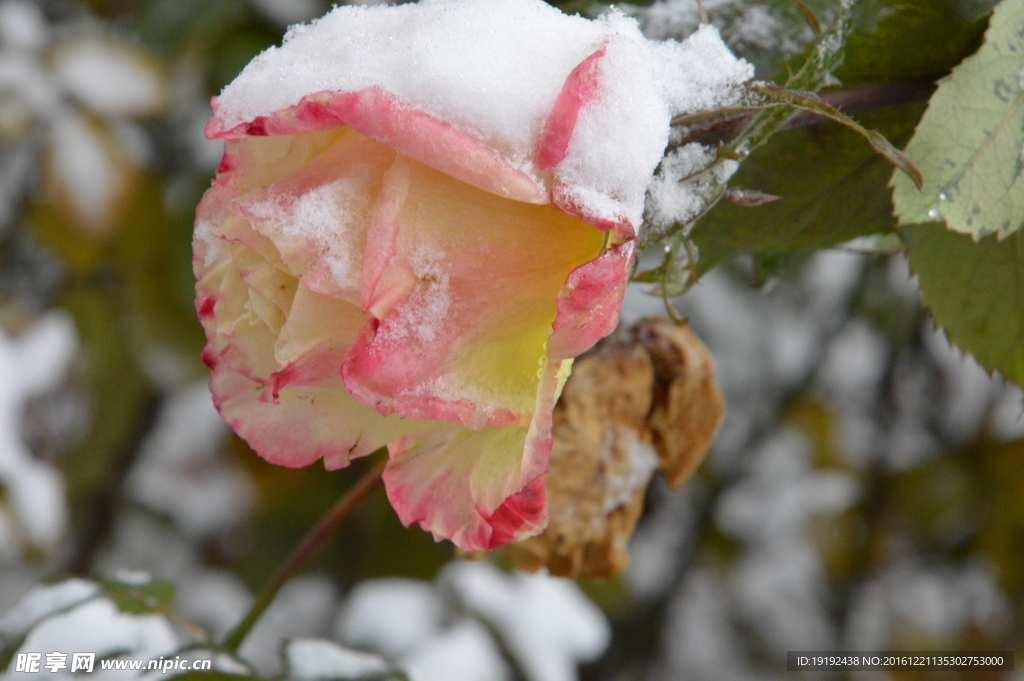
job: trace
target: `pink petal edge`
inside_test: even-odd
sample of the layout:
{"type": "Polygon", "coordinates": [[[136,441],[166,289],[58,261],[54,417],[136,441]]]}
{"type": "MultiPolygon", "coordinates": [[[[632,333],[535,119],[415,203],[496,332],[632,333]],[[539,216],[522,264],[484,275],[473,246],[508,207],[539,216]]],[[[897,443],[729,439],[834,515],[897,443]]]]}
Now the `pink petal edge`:
{"type": "Polygon", "coordinates": [[[323,91],[305,96],[297,104],[228,129],[218,110],[217,97],[213,98],[214,115],[206,126],[205,135],[211,139],[235,139],[247,136],[283,135],[325,130],[348,125],[367,137],[449,175],[483,190],[509,199],[537,204],[549,203],[548,192],[497,152],[471,135],[414,107],[379,87],[372,87],[358,92],[323,91]]]}
{"type": "Polygon", "coordinates": [[[566,79],[546,122],[545,127],[540,139],[535,157],[535,166],[542,171],[552,171],[566,156],[577,122],[580,110],[595,97],[598,89],[599,61],[605,54],[607,48],[603,47],[590,55],[574,68],[566,79]]]}
{"type": "Polygon", "coordinates": [[[558,295],[557,313],[548,342],[548,358],[554,361],[577,357],[613,331],[618,324],[619,314],[629,273],[635,253],[635,241],[628,241],[608,249],[597,258],[575,269],[558,295]]]}
{"type": "Polygon", "coordinates": [[[379,319],[416,285],[417,278],[410,265],[397,252],[397,245],[400,228],[399,220],[402,207],[408,195],[410,180],[409,159],[399,155],[392,166],[385,174],[382,188],[372,214],[363,261],[362,292],[362,309],[379,319]]]}
{"type": "MultiPolygon", "coordinates": [[[[538,407],[527,431],[522,455],[504,475],[481,481],[454,461],[445,467],[445,474],[432,477],[414,474],[417,466],[425,466],[424,470],[431,471],[431,465],[418,457],[444,456],[436,451],[444,447],[428,447],[424,453],[410,454],[422,436],[411,435],[389,443],[389,462],[384,474],[384,481],[389,499],[404,526],[418,524],[437,538],[448,538],[465,551],[490,550],[509,542],[537,534],[546,526],[548,518],[542,475],[547,472],[551,446],[552,411],[558,390],[560,362],[547,364],[538,389],[538,407]],[[490,507],[480,501],[510,481],[515,481],[500,504],[490,507]],[[452,502],[460,499],[474,500],[471,507],[452,502]],[[493,490],[488,485],[498,485],[493,490]]],[[[497,456],[499,452],[474,452],[478,456],[497,456]]]]}

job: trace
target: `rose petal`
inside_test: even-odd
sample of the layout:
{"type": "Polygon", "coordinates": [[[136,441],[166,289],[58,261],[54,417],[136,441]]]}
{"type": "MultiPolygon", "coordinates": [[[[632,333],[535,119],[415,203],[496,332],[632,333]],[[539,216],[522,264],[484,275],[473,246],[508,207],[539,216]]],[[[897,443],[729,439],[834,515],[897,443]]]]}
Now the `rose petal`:
{"type": "Polygon", "coordinates": [[[542,477],[547,470],[551,444],[552,409],[568,374],[569,362],[545,363],[540,372],[537,394],[537,412],[528,427],[485,428],[480,430],[468,430],[454,423],[427,434],[416,433],[389,445],[390,460],[384,474],[384,481],[393,507],[406,527],[416,522],[439,538],[449,538],[463,550],[489,550],[508,542],[539,533],[548,522],[542,477]]]}
{"type": "Polygon", "coordinates": [[[325,467],[330,470],[346,466],[351,459],[366,455],[413,430],[427,428],[429,424],[383,417],[340,391],[309,393],[285,389],[280,391],[277,402],[259,400],[263,386],[213,360],[210,387],[216,407],[224,419],[259,455],[270,463],[290,467],[304,467],[323,457],[325,467]]]}
{"type": "MultiPolygon", "coordinates": [[[[345,467],[351,458],[365,455],[406,434],[430,428],[430,424],[384,416],[353,398],[345,389],[339,372],[343,359],[369,317],[356,304],[318,293],[244,244],[260,240],[254,229],[235,215],[218,224],[212,222],[196,235],[197,309],[209,341],[202,357],[212,371],[211,388],[216,406],[229,425],[269,462],[298,468],[323,457],[327,468],[345,467]],[[205,262],[211,248],[222,249],[210,263],[205,262]]],[[[216,186],[208,192],[198,212],[207,221],[227,212],[216,204],[232,194],[216,186]]]]}
{"type": "Polygon", "coordinates": [[[331,129],[347,124],[366,136],[427,165],[485,191],[514,200],[540,204],[547,203],[548,197],[545,189],[497,152],[471,135],[417,109],[379,87],[375,87],[355,92],[320,92],[305,96],[295,105],[226,130],[222,118],[216,114],[216,97],[213,102],[215,114],[207,125],[206,136],[212,139],[236,139],[241,137],[286,135],[331,129]]]}
{"type": "Polygon", "coordinates": [[[353,347],[342,371],[349,391],[382,412],[417,418],[460,421],[469,428],[527,423],[535,411],[539,368],[556,313],[556,297],[572,271],[599,255],[605,235],[585,223],[547,207],[509,201],[484,192],[413,161],[408,196],[401,211],[395,261],[409,263],[420,281],[381,318],[378,326],[367,328],[353,347]]]}
{"type": "Polygon", "coordinates": [[[394,152],[350,130],[346,130],[334,143],[304,165],[265,187],[255,189],[235,199],[231,204],[255,229],[273,242],[288,270],[316,292],[343,298],[357,304],[361,303],[362,262],[359,256],[365,249],[366,232],[371,222],[373,207],[387,171],[394,161],[394,152]]]}
{"type": "Polygon", "coordinates": [[[363,262],[362,307],[379,319],[416,284],[417,278],[410,265],[397,251],[401,211],[407,197],[411,175],[408,157],[399,156],[384,176],[382,188],[372,215],[363,262]]]}
{"type": "Polygon", "coordinates": [[[634,242],[630,241],[608,249],[599,257],[579,267],[571,273],[565,287],[560,291],[557,302],[558,314],[552,326],[552,332],[548,342],[548,356],[553,360],[572,358],[580,355],[614,330],[618,324],[619,313],[635,251],[634,242]]]}
{"type": "Polygon", "coordinates": [[[582,61],[567,77],[553,108],[546,122],[535,157],[535,164],[540,171],[552,171],[566,155],[573,135],[581,108],[592,100],[597,92],[600,60],[605,54],[605,49],[601,48],[582,61]]]}

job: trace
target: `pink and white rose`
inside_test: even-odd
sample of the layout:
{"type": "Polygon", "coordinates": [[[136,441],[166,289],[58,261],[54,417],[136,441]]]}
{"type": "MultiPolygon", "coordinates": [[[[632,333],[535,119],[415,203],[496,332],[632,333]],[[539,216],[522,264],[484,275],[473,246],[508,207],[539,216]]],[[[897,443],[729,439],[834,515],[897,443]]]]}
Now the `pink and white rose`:
{"type": "Polygon", "coordinates": [[[418,4],[370,8],[340,7],[311,25],[292,28],[282,46],[261,54],[216,100],[206,135],[226,141],[222,165],[197,210],[194,249],[198,312],[208,338],[204,359],[212,371],[211,389],[222,416],[264,459],[294,468],[322,460],[332,470],[387,444],[390,457],[384,476],[388,497],[405,525],[415,523],[467,550],[487,549],[539,532],[547,522],[543,481],[551,445],[551,413],[573,359],[615,328],[643,209],[644,193],[667,142],[671,107],[658,80],[654,46],[641,36],[634,22],[616,13],[597,22],[564,15],[539,0],[426,0],[418,4]]]}

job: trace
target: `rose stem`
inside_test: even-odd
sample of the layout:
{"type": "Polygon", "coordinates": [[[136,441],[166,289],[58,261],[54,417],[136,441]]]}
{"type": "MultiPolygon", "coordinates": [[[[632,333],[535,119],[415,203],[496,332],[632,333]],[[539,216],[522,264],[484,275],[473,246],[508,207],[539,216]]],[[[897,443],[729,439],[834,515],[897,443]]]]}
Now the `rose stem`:
{"type": "Polygon", "coordinates": [[[371,469],[351,488],[335,504],[304,537],[300,543],[263,586],[250,609],[244,618],[226,638],[220,649],[228,654],[234,654],[258,620],[274,599],[279,591],[302,565],[323,543],[370,495],[382,483],[382,476],[387,460],[385,459],[371,469]]]}

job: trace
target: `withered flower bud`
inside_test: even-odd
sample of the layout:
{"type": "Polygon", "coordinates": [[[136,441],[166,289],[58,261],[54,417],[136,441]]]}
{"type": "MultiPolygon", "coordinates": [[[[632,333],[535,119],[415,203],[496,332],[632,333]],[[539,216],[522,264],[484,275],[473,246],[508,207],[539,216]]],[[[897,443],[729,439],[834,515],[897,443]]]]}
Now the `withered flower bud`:
{"type": "Polygon", "coordinates": [[[517,567],[533,571],[545,565],[553,575],[598,579],[617,575],[628,567],[627,545],[641,514],[645,492],[656,468],[661,470],[670,486],[678,487],[693,474],[709,448],[724,413],[724,399],[716,383],[714,362],[706,347],[688,326],[677,326],[666,318],[648,318],[599,345],[594,351],[578,359],[553,414],[553,442],[550,469],[545,477],[551,522],[543,534],[508,546],[510,555],[517,567]]]}

